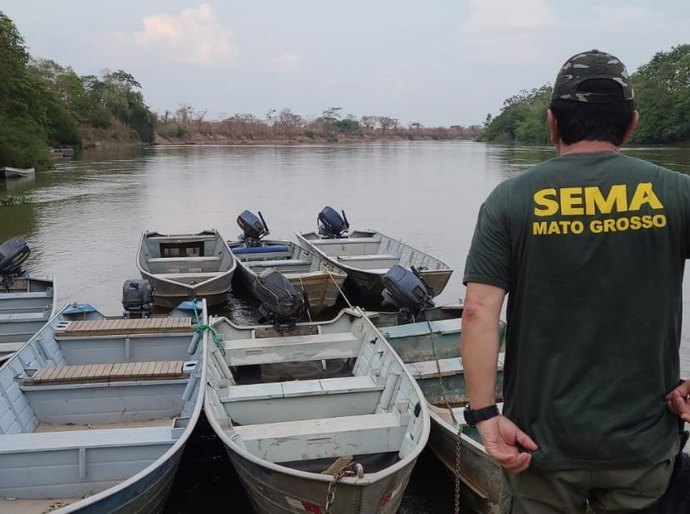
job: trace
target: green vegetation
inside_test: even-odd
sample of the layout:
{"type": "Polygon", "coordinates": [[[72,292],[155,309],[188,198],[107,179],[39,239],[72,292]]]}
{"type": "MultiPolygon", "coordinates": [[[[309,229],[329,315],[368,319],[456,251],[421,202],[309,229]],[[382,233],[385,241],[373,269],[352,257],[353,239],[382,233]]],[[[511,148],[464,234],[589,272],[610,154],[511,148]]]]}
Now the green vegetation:
{"type": "MultiPolygon", "coordinates": [[[[640,114],[640,123],[631,140],[632,143],[645,144],[673,144],[690,142],[690,44],[684,44],[673,48],[669,51],[657,53],[648,63],[640,67],[631,77],[636,92],[635,105],[640,114]]],[[[546,110],[548,106],[551,88],[548,84],[540,88],[521,92],[505,101],[499,115],[493,119],[489,114],[479,139],[489,142],[513,142],[545,144],[549,143],[549,134],[546,122],[546,110]]]]}
{"type": "Polygon", "coordinates": [[[50,166],[50,147],[70,146],[75,147],[90,146],[101,140],[140,141],[150,143],[154,141],[155,115],[147,108],[140,90],[141,86],[131,75],[121,70],[105,74],[101,77],[77,75],[70,67],[65,68],[51,60],[32,59],[26,49],[24,40],[12,21],[0,10],[0,113],[0,165],[42,168],[50,166]]]}

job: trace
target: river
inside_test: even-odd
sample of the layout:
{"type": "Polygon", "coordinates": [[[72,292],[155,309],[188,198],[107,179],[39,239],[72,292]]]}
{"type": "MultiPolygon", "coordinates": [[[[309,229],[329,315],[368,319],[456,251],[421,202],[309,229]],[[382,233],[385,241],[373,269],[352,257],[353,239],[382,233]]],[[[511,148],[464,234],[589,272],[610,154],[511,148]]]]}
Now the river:
{"type": "MultiPolygon", "coordinates": [[[[57,162],[54,170],[38,173],[34,179],[0,182],[0,203],[11,195],[27,203],[0,208],[0,241],[14,235],[24,235],[33,250],[28,264],[34,274],[54,274],[60,302],[90,302],[109,315],[121,313],[122,282],[138,276],[134,258],[143,230],[176,233],[216,228],[229,240],[241,232],[235,220],[241,210],[262,211],[274,238],[292,238],[293,232],[315,229],[317,214],[325,204],[345,211],[353,228],[373,228],[402,239],[448,262],[456,271],[436,303],[449,303],[463,296],[462,273],[479,205],[496,184],[555,154],[549,147],[501,146],[470,142],[405,142],[361,144],[274,146],[195,146],[136,148],[89,152],[73,160],[57,162]]],[[[166,514],[227,511],[239,514],[250,511],[243,492],[217,440],[202,421],[187,450],[166,514]]],[[[426,452],[416,468],[401,513],[452,512],[452,482],[426,452]]],[[[648,147],[627,149],[629,154],[690,174],[690,148],[648,147]]],[[[252,320],[252,304],[238,291],[221,313],[252,320]]],[[[690,328],[683,329],[681,363],[684,377],[690,375],[690,328]]],[[[690,319],[690,279],[684,279],[684,318],[690,319]]]]}

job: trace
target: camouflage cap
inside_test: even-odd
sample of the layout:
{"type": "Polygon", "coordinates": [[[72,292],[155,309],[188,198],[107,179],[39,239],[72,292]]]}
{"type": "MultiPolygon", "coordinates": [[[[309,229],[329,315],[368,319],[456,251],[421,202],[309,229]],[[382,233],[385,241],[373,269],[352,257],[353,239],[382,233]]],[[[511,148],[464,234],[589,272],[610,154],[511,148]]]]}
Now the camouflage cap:
{"type": "Polygon", "coordinates": [[[633,100],[634,92],[625,66],[618,58],[595,49],[590,51],[579,53],[567,60],[557,75],[552,94],[551,100],[563,100],[596,103],[613,103],[624,100],[633,100]],[[580,85],[584,82],[592,79],[607,79],[617,82],[621,86],[622,96],[603,93],[588,92],[580,90],[580,85]]]}

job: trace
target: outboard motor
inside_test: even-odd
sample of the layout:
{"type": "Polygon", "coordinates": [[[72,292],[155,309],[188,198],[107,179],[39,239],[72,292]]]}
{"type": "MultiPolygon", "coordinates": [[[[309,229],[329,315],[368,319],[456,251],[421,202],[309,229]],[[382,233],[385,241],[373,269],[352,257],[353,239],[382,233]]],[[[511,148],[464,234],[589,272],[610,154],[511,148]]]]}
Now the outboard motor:
{"type": "Polygon", "coordinates": [[[258,310],[263,318],[261,322],[267,321],[271,323],[277,328],[291,328],[305,312],[305,303],[303,295],[292,285],[286,277],[274,268],[268,268],[259,274],[252,287],[255,296],[262,302],[258,310]]]}
{"type": "Polygon", "coordinates": [[[26,274],[26,270],[21,267],[30,254],[30,249],[25,239],[20,236],[15,236],[0,244],[0,285],[8,286],[12,281],[15,278],[26,274]]]}
{"type": "Polygon", "coordinates": [[[342,217],[335,209],[326,205],[318,215],[317,222],[319,235],[324,238],[338,238],[343,237],[345,233],[349,228],[349,223],[346,217],[344,210],[341,211],[342,217]]]}
{"type": "Polygon", "coordinates": [[[433,298],[435,294],[433,290],[426,282],[421,275],[417,268],[413,267],[409,270],[399,265],[393,265],[381,279],[385,287],[382,294],[384,299],[384,304],[389,304],[399,309],[400,318],[407,321],[413,318],[419,318],[425,309],[433,306],[433,298]]]}
{"type": "Polygon", "coordinates": [[[261,239],[270,233],[265,221],[260,211],[258,211],[259,217],[247,210],[244,210],[237,218],[237,223],[244,232],[239,236],[239,240],[244,242],[247,247],[256,247],[261,246],[261,239]]]}
{"type": "Polygon", "coordinates": [[[145,318],[150,316],[151,312],[151,307],[153,303],[153,294],[149,280],[134,279],[124,281],[123,290],[122,303],[124,310],[123,317],[128,318],[145,318]]]}

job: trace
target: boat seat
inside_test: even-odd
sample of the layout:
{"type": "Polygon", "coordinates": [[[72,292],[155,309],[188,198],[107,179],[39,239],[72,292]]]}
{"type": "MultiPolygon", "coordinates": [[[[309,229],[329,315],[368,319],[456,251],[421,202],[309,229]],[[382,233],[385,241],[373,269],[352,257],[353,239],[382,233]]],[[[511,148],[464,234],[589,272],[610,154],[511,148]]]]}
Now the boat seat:
{"type": "Polygon", "coordinates": [[[267,383],[244,385],[235,385],[228,388],[226,395],[221,398],[221,402],[232,402],[250,400],[262,400],[266,399],[341,394],[378,391],[382,391],[384,387],[378,384],[369,376],[346,377],[306,380],[298,380],[286,382],[267,383]]]}
{"type": "Polygon", "coordinates": [[[0,313],[0,323],[5,322],[27,322],[34,321],[47,320],[49,316],[50,312],[48,311],[42,311],[38,312],[27,312],[7,314],[0,313]]]}
{"type": "Polygon", "coordinates": [[[221,259],[219,256],[200,256],[196,257],[167,257],[149,258],[147,262],[150,263],[169,263],[174,264],[197,263],[204,263],[208,262],[213,263],[220,263],[221,259]]]}
{"type": "Polygon", "coordinates": [[[48,367],[37,370],[32,376],[24,380],[23,385],[33,385],[56,384],[106,382],[130,380],[152,380],[186,378],[188,374],[184,369],[184,361],[154,361],[148,362],[112,363],[48,367]]]}
{"type": "Polygon", "coordinates": [[[174,442],[172,426],[172,422],[170,426],[106,429],[74,430],[51,432],[41,432],[14,434],[3,434],[0,449],[0,455],[42,451],[56,451],[70,449],[113,447],[122,446],[126,447],[142,445],[162,444],[169,445],[174,442]]]}
{"type": "Polygon", "coordinates": [[[294,421],[289,421],[238,426],[234,427],[248,451],[259,457],[272,462],[284,462],[336,457],[345,455],[399,452],[408,424],[396,413],[380,413],[294,421]]]}
{"type": "Polygon", "coordinates": [[[276,259],[274,260],[265,260],[252,262],[248,262],[247,265],[252,268],[259,267],[294,266],[304,265],[308,265],[312,262],[308,260],[298,259],[276,259]]]}
{"type": "Polygon", "coordinates": [[[216,272],[189,272],[153,274],[156,278],[173,280],[192,279],[209,279],[213,278],[218,277],[228,272],[226,271],[220,271],[216,272]]]}
{"type": "Polygon", "coordinates": [[[62,322],[56,328],[56,340],[64,336],[77,337],[90,336],[144,334],[159,333],[179,333],[192,332],[195,328],[190,317],[159,317],[161,318],[119,319],[85,320],[62,322]]]}
{"type": "Polygon", "coordinates": [[[401,256],[390,254],[370,254],[366,255],[346,255],[338,256],[338,260],[349,262],[367,261],[386,260],[399,260],[401,256]]]}
{"type": "Polygon", "coordinates": [[[265,254],[270,254],[275,253],[282,254],[286,254],[290,255],[292,253],[292,249],[286,245],[266,245],[268,246],[248,247],[240,247],[232,248],[231,250],[233,254],[240,255],[253,256],[251,255],[261,256],[265,254]]]}
{"type": "Polygon", "coordinates": [[[373,243],[380,243],[382,238],[374,236],[375,237],[348,238],[320,239],[308,239],[309,242],[315,245],[320,246],[324,246],[340,244],[350,244],[373,243]]]}
{"type": "MultiPolygon", "coordinates": [[[[440,368],[441,376],[451,376],[463,374],[463,366],[460,357],[425,361],[409,363],[407,365],[408,371],[413,375],[415,379],[425,379],[438,377],[440,368]]],[[[505,353],[499,353],[498,360],[498,371],[503,370],[504,359],[505,353]]]]}
{"type": "Polygon", "coordinates": [[[386,336],[392,339],[403,337],[407,337],[427,335],[433,332],[442,335],[449,335],[461,332],[462,322],[462,318],[455,318],[428,322],[425,321],[401,325],[385,327],[380,329],[386,336]]]}
{"type": "Polygon", "coordinates": [[[241,366],[259,364],[268,364],[286,362],[353,358],[358,355],[361,344],[360,338],[351,332],[308,335],[282,337],[272,337],[256,339],[244,339],[224,342],[224,348],[226,353],[225,358],[229,366],[241,366]]]}

